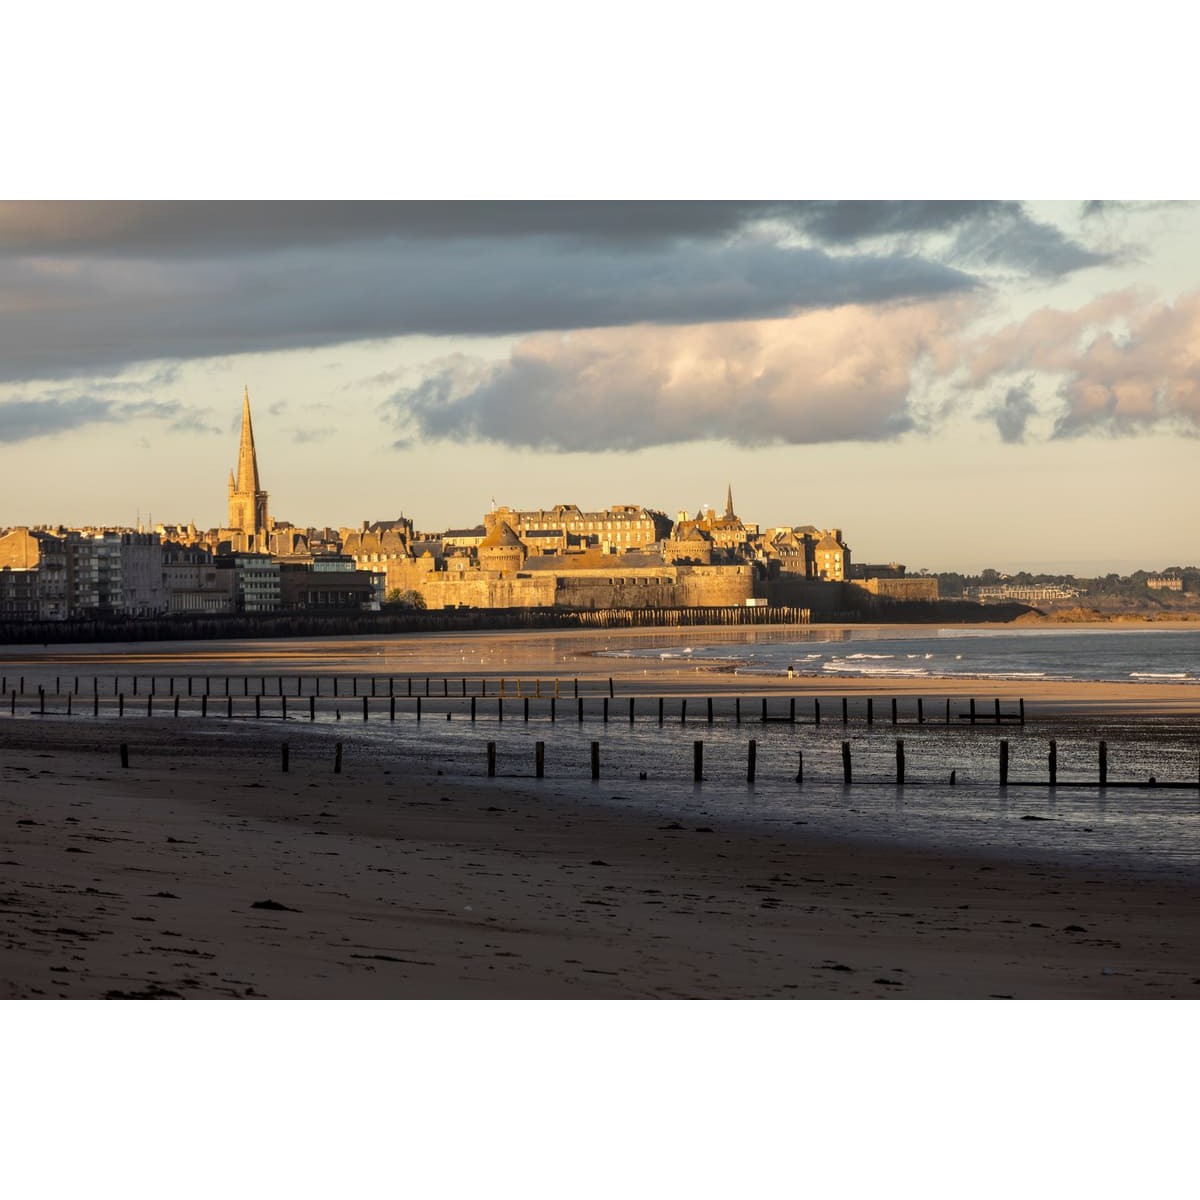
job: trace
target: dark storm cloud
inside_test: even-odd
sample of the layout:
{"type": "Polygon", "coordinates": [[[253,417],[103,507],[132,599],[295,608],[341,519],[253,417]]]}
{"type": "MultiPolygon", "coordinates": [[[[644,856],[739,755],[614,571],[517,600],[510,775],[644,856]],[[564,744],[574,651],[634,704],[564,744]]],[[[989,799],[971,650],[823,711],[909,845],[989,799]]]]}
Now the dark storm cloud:
{"type": "Polygon", "coordinates": [[[1009,388],[1005,395],[983,414],[987,418],[993,420],[1004,443],[1015,444],[1024,442],[1027,424],[1030,418],[1036,414],[1037,408],[1031,398],[1028,384],[1009,388]]]}
{"type": "Polygon", "coordinates": [[[6,286],[7,265],[0,258],[0,302],[9,314],[0,327],[0,378],[14,380],[111,369],[139,361],[311,347],[408,334],[490,335],[650,323],[683,324],[776,316],[800,309],[909,300],[970,290],[975,282],[961,271],[908,255],[830,255],[816,248],[782,246],[760,238],[691,243],[656,241],[635,250],[553,238],[456,238],[434,241],[411,240],[172,263],[132,259],[75,260],[68,272],[33,259],[23,260],[20,273],[36,282],[6,286]]]}
{"type": "Polygon", "coordinates": [[[0,381],[116,371],[133,362],[203,358],[247,352],[309,348],[404,335],[511,335],[534,331],[749,320],[841,305],[915,301],[969,291],[997,270],[1049,276],[1105,260],[1011,202],[748,202],[340,202],[0,203],[0,381]]]}

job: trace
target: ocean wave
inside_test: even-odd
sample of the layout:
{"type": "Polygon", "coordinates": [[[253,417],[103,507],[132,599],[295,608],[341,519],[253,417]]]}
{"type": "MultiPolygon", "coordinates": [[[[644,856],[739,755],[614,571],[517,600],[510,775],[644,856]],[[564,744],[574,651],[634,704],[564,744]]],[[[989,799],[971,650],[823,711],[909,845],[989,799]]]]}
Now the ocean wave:
{"type": "Polygon", "coordinates": [[[845,656],[848,660],[885,660],[894,658],[894,655],[886,654],[856,653],[845,656]]]}
{"type": "Polygon", "coordinates": [[[1041,672],[999,671],[1001,672],[970,672],[971,677],[980,678],[1003,679],[1038,679],[1045,678],[1047,673],[1041,672]]]}
{"type": "Polygon", "coordinates": [[[1190,679],[1188,672],[1131,672],[1129,678],[1151,679],[1190,679]]]}
{"type": "Polygon", "coordinates": [[[867,677],[899,677],[928,678],[930,673],[923,667],[880,667],[866,666],[858,663],[852,664],[842,661],[834,661],[823,664],[823,670],[828,672],[850,674],[867,677]]]}

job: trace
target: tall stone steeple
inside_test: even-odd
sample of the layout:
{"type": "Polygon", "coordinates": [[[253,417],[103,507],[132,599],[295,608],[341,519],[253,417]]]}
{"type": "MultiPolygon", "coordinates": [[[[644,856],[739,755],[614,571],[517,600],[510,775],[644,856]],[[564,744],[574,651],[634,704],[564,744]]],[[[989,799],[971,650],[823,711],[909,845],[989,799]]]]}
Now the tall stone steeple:
{"type": "Polygon", "coordinates": [[[733,504],[731,482],[727,487],[727,495],[725,507],[724,518],[731,520],[735,518],[733,504]]]}
{"type": "Polygon", "coordinates": [[[247,386],[244,396],[241,435],[236,476],[231,470],[229,485],[229,528],[245,535],[246,541],[245,550],[266,550],[269,528],[268,505],[268,493],[260,488],[260,484],[247,386]]]}

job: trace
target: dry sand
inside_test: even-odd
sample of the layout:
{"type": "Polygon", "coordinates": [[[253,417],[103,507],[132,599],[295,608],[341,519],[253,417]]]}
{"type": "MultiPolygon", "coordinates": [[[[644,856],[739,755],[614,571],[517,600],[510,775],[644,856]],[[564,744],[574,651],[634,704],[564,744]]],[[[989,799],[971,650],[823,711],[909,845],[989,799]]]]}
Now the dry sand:
{"type": "MultiPolygon", "coordinates": [[[[106,996],[544,998],[695,997],[1200,998],[1200,882],[1148,883],[1114,871],[831,842],[805,833],[754,833],[707,818],[704,826],[589,807],[540,786],[489,788],[487,782],[409,777],[351,753],[341,775],[332,774],[326,738],[293,734],[291,773],[280,773],[277,746],[244,727],[221,737],[195,724],[138,718],[128,721],[0,720],[0,996],[96,998],[106,996]],[[119,768],[117,742],[135,746],[129,770],[119,768]]],[[[618,635],[504,635],[407,640],[388,664],[354,670],[458,673],[465,650],[484,660],[470,674],[617,678],[622,693],[740,692],[748,681],[706,672],[670,671],[585,653],[618,635]]],[[[1193,688],[1025,683],[1015,692],[1050,711],[1198,712],[1193,688]]],[[[89,673],[106,649],[92,646],[68,659],[59,651],[7,651],[4,663],[52,673],[68,661],[89,673]]],[[[160,672],[187,657],[146,646],[136,667],[122,654],[121,671],[160,672]]],[[[332,670],[355,651],[320,659],[309,643],[278,669],[332,670]]],[[[838,679],[820,691],[883,694],[880,682],[838,679]]],[[[827,681],[796,680],[788,691],[811,695],[827,681]]],[[[921,694],[956,694],[952,686],[923,684],[921,694]]],[[[754,679],[757,693],[790,682],[754,679]]]]}

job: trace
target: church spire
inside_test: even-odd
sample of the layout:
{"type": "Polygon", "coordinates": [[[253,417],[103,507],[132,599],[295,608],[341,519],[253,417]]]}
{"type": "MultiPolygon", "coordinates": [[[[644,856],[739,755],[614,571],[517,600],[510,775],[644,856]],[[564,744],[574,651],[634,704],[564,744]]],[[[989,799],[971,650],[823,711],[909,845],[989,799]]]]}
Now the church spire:
{"type": "Polygon", "coordinates": [[[247,385],[244,392],[241,436],[236,476],[231,472],[229,491],[229,528],[247,535],[247,544],[240,548],[257,550],[265,547],[264,539],[270,530],[267,493],[261,489],[259,477],[247,385]]]}
{"type": "Polygon", "coordinates": [[[731,483],[727,487],[727,494],[724,517],[731,520],[734,519],[734,513],[731,483]]]}
{"type": "Polygon", "coordinates": [[[244,400],[237,477],[237,490],[246,493],[257,493],[260,489],[248,391],[247,385],[244,394],[244,400]]]}

